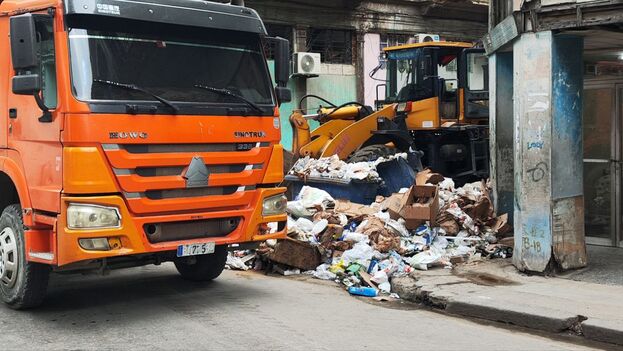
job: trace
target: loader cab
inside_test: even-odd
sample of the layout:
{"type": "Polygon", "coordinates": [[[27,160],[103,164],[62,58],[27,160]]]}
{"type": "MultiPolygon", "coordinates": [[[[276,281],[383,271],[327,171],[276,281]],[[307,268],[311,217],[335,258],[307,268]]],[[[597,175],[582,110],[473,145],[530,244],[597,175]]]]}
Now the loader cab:
{"type": "Polygon", "coordinates": [[[488,77],[487,60],[482,49],[473,49],[471,43],[443,42],[424,42],[426,43],[409,44],[385,49],[387,61],[387,75],[385,100],[377,101],[377,105],[398,104],[398,112],[420,112],[418,117],[408,119],[409,129],[430,128],[437,128],[446,121],[455,121],[459,123],[477,123],[488,117],[488,77]]]}

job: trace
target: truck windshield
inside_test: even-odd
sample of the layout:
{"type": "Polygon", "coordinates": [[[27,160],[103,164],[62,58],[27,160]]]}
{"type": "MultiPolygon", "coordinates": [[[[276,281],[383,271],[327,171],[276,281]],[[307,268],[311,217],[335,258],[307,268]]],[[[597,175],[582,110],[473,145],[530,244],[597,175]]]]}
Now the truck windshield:
{"type": "MultiPolygon", "coordinates": [[[[208,104],[231,105],[249,108],[248,103],[226,94],[215,94],[195,88],[196,85],[205,85],[229,91],[259,106],[266,105],[274,106],[271,82],[263,53],[259,35],[239,32],[225,32],[212,29],[190,28],[176,28],[172,30],[165,30],[157,25],[147,26],[122,26],[132,29],[132,33],[117,30],[73,28],[68,32],[71,55],[72,84],[76,98],[82,101],[153,101],[138,90],[122,89],[98,82],[107,81],[137,86],[175,104],[208,104]]],[[[273,111],[267,106],[267,111],[273,111]]]]}

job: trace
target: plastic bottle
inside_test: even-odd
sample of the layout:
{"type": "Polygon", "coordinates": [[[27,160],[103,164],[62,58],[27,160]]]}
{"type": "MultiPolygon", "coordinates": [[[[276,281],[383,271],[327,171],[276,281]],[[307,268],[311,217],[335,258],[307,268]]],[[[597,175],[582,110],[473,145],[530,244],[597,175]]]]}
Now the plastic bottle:
{"type": "Polygon", "coordinates": [[[378,263],[378,260],[373,258],[370,263],[369,267],[367,271],[368,274],[372,274],[373,271],[375,267],[378,263]]]}
{"type": "Polygon", "coordinates": [[[348,290],[351,295],[356,295],[370,297],[376,297],[377,295],[377,290],[373,288],[369,287],[349,287],[348,290]]]}

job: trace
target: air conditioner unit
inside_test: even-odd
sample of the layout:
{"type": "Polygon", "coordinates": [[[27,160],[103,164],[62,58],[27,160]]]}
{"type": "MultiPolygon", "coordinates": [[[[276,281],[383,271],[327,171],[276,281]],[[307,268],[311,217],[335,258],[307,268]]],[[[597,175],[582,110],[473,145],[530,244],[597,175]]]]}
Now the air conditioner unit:
{"type": "Polygon", "coordinates": [[[436,34],[418,34],[415,36],[417,43],[430,42],[439,42],[440,40],[440,36],[436,34]]]}
{"type": "Polygon", "coordinates": [[[295,66],[293,71],[295,75],[318,76],[321,72],[321,53],[296,52],[294,55],[294,62],[295,66]]]}

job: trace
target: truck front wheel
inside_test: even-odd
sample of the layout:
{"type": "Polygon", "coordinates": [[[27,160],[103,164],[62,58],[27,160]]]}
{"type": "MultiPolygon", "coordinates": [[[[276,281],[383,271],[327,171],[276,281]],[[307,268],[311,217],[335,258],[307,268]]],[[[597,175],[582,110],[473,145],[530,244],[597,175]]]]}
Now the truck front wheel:
{"type": "Polygon", "coordinates": [[[227,259],[227,246],[216,246],[214,254],[195,256],[192,261],[185,259],[179,259],[174,262],[177,269],[183,278],[192,281],[210,281],[218,277],[224,269],[227,259]]]}
{"type": "Polygon", "coordinates": [[[11,205],[5,208],[0,218],[0,296],[7,305],[14,309],[25,309],[35,307],[41,304],[46,294],[50,271],[49,266],[27,261],[25,255],[25,246],[24,227],[21,207],[17,205],[11,205]]]}

